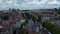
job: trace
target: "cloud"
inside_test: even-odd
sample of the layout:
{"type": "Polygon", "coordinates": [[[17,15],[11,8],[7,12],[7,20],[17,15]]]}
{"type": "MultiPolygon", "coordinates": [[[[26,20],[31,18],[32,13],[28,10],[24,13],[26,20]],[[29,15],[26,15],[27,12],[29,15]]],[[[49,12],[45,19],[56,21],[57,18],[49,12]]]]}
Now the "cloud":
{"type": "Polygon", "coordinates": [[[12,1],[6,1],[6,3],[11,4],[14,2],[12,1]]]}
{"type": "Polygon", "coordinates": [[[33,1],[26,3],[28,4],[39,5],[43,5],[47,2],[45,1],[40,1],[40,2],[36,0],[33,0],[33,1]]]}
{"type": "Polygon", "coordinates": [[[0,0],[0,4],[3,2],[0,0]]]}
{"type": "Polygon", "coordinates": [[[13,8],[26,9],[38,9],[45,8],[49,8],[60,7],[60,1],[54,0],[0,0],[0,9],[6,8],[5,9],[9,8],[13,8]]]}
{"type": "Polygon", "coordinates": [[[56,5],[54,4],[59,5],[60,3],[60,2],[56,0],[55,0],[51,2],[48,2],[48,4],[52,5],[56,5]]]}

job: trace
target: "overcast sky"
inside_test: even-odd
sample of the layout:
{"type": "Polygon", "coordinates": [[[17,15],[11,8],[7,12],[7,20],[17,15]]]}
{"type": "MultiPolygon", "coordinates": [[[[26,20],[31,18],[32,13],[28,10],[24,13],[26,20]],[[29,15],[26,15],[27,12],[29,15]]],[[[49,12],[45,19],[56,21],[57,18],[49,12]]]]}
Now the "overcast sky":
{"type": "Polygon", "coordinates": [[[5,9],[12,8],[25,9],[36,9],[49,8],[53,8],[57,7],[55,8],[60,7],[60,0],[0,0],[0,9],[5,9]]]}

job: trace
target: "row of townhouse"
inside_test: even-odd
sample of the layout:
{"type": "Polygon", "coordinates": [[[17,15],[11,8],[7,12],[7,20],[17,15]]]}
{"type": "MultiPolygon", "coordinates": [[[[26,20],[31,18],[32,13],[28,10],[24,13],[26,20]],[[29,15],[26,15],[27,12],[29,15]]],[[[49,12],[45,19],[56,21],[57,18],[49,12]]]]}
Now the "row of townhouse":
{"type": "Polygon", "coordinates": [[[55,22],[53,23],[60,26],[59,23],[60,25],[60,14],[56,14],[58,13],[58,11],[48,10],[50,11],[46,10],[45,11],[37,12],[32,12],[31,14],[35,16],[37,19],[39,15],[40,17],[41,15],[41,20],[42,22],[47,21],[51,22],[52,21],[55,22]],[[55,20],[56,21],[54,21],[54,20],[55,20]]]}
{"type": "Polygon", "coordinates": [[[13,34],[14,29],[19,28],[20,28],[20,24],[22,23],[24,19],[22,15],[22,12],[1,12],[0,15],[0,33],[3,34],[13,34]],[[3,18],[6,16],[9,18],[7,19],[3,18]]]}
{"type": "Polygon", "coordinates": [[[48,12],[42,12],[42,22],[44,22],[44,21],[49,21],[49,22],[52,22],[53,24],[60,26],[60,15],[59,14],[58,15],[56,11],[54,12],[53,10],[52,12],[49,11],[48,12]],[[53,21],[53,22],[52,22],[53,21]]]}

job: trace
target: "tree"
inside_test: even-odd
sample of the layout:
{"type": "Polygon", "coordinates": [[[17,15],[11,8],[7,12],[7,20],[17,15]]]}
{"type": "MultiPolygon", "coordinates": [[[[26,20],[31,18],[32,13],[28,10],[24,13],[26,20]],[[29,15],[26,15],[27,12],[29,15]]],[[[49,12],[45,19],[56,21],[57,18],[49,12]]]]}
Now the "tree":
{"type": "Polygon", "coordinates": [[[38,16],[38,21],[41,21],[41,16],[38,16]]]}
{"type": "Polygon", "coordinates": [[[2,17],[3,20],[8,20],[9,18],[9,16],[7,15],[3,16],[2,17]]]}
{"type": "Polygon", "coordinates": [[[60,15],[60,12],[58,12],[56,13],[60,15]]]}
{"type": "Polygon", "coordinates": [[[21,28],[23,28],[23,26],[25,26],[28,22],[28,20],[25,20],[25,22],[21,24],[21,28]]]}
{"type": "Polygon", "coordinates": [[[34,17],[31,13],[30,16],[30,17],[33,21],[35,24],[36,17],[35,19],[35,15],[34,17]]]}
{"type": "Polygon", "coordinates": [[[60,34],[60,27],[56,26],[55,26],[49,22],[45,22],[41,25],[44,27],[48,30],[53,34],[60,34]]]}

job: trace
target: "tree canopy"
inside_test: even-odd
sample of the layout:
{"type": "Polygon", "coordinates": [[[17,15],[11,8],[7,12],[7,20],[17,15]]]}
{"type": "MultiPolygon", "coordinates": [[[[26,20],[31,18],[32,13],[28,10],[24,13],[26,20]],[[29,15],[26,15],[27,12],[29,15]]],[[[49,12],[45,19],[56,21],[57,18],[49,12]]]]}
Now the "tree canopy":
{"type": "Polygon", "coordinates": [[[52,34],[60,34],[60,27],[56,26],[55,26],[49,22],[45,22],[41,25],[44,25],[42,26],[49,30],[52,34]]]}

